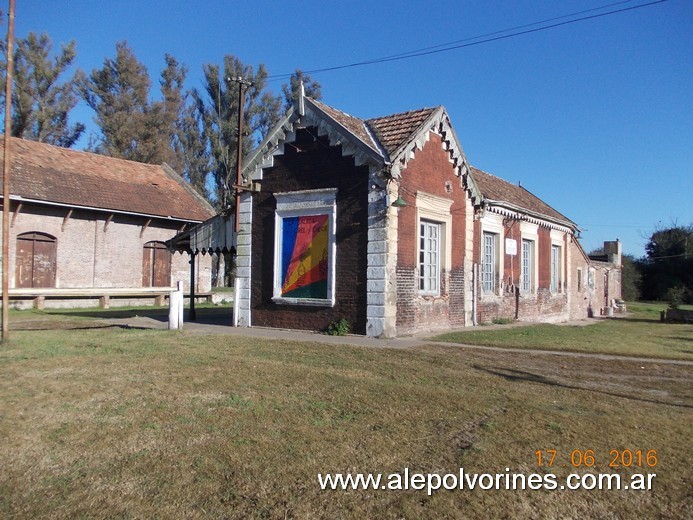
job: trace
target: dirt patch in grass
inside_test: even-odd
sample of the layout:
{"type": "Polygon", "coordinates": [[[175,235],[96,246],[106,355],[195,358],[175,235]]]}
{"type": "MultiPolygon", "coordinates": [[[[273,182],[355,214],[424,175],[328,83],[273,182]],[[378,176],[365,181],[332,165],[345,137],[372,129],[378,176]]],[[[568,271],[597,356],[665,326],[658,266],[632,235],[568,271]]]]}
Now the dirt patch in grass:
{"type": "Polygon", "coordinates": [[[117,517],[254,518],[526,518],[549,517],[572,518],[686,518],[693,514],[690,495],[691,381],[691,365],[573,358],[545,355],[465,350],[432,345],[410,350],[376,349],[151,331],[103,330],[16,332],[11,347],[0,351],[0,515],[11,518],[117,517]],[[329,472],[436,473],[482,472],[554,473],[562,479],[574,470],[569,466],[572,451],[594,449],[599,468],[578,468],[575,472],[657,473],[653,491],[499,491],[465,490],[433,492],[368,490],[320,491],[316,475],[329,472]],[[658,464],[653,468],[608,468],[609,450],[657,450],[658,464]],[[537,466],[536,450],[557,449],[557,460],[552,468],[537,466]]]}

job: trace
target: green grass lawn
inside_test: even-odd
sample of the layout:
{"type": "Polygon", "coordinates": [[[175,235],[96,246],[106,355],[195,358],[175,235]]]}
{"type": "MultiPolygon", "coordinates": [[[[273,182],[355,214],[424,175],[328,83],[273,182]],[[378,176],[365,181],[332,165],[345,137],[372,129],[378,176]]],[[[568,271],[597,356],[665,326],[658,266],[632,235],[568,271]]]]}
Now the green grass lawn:
{"type": "Polygon", "coordinates": [[[557,358],[553,356],[470,350],[436,346],[408,350],[363,348],[238,337],[110,328],[89,330],[15,331],[10,345],[0,348],[0,518],[19,518],[691,518],[691,405],[690,365],[557,358]],[[379,490],[321,491],[316,474],[330,472],[456,472],[502,473],[554,473],[561,478],[574,471],[570,462],[572,450],[595,450],[597,468],[576,468],[577,473],[614,471],[625,476],[638,472],[657,474],[653,491],[466,491],[389,491],[379,490]],[[610,450],[657,450],[656,467],[608,468],[610,450]],[[554,467],[537,467],[536,450],[558,450],[554,467]]]}
{"type": "Polygon", "coordinates": [[[666,304],[648,303],[628,303],[628,315],[624,318],[606,319],[594,324],[586,325],[574,325],[530,324],[523,326],[507,326],[491,329],[480,328],[438,335],[433,340],[465,344],[525,349],[556,350],[634,356],[656,357],[693,360],[693,324],[660,323],[660,311],[666,308],[666,304]]]}

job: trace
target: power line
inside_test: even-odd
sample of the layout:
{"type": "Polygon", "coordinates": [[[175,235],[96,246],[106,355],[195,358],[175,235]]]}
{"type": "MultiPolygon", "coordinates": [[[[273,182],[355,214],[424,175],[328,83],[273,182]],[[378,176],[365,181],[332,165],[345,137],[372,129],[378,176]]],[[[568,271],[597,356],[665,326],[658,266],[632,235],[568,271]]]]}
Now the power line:
{"type": "Polygon", "coordinates": [[[483,38],[538,25],[587,13],[601,10],[606,8],[633,2],[634,0],[624,0],[613,3],[556,17],[549,18],[539,21],[517,26],[491,32],[480,35],[433,46],[376,59],[372,61],[378,62],[395,58],[402,58],[409,57],[415,53],[427,51],[435,49],[448,50],[447,47],[453,45],[483,38]]]}
{"type": "MultiPolygon", "coordinates": [[[[304,74],[314,74],[362,66],[401,60],[435,54],[515,37],[542,31],[579,22],[621,13],[667,2],[669,0],[656,0],[646,3],[591,15],[520,31],[516,30],[548,22],[599,10],[633,1],[634,0],[625,0],[598,7],[515,27],[464,39],[389,56],[342,65],[321,68],[303,71],[304,74]],[[502,34],[510,31],[517,31],[509,34],[502,34]]],[[[290,78],[293,73],[267,76],[269,81],[285,79],[290,78]]]]}

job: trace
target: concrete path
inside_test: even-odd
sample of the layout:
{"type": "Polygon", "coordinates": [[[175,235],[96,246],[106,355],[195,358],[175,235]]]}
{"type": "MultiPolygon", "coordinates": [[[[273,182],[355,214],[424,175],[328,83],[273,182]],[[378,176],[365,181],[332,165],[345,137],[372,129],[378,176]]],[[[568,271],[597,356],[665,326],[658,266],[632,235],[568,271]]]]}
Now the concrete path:
{"type": "MultiPolygon", "coordinates": [[[[202,334],[214,334],[261,338],[265,340],[285,340],[340,345],[348,345],[366,347],[403,349],[433,345],[466,349],[493,351],[526,355],[560,356],[571,358],[585,358],[605,360],[616,360],[646,363],[693,366],[693,361],[634,357],[562,351],[552,351],[533,349],[523,349],[496,347],[434,341],[421,334],[414,336],[391,339],[380,339],[357,335],[333,336],[314,332],[285,329],[254,327],[235,327],[225,323],[207,323],[185,322],[184,327],[185,333],[202,334]]],[[[111,320],[116,324],[136,328],[167,329],[167,322],[148,317],[135,317],[131,318],[111,320]]],[[[484,326],[483,331],[514,326],[527,326],[531,323],[491,326],[484,326]]],[[[566,322],[565,325],[589,325],[600,321],[597,319],[574,322],[566,322]]],[[[468,328],[460,331],[472,331],[468,328]]]]}

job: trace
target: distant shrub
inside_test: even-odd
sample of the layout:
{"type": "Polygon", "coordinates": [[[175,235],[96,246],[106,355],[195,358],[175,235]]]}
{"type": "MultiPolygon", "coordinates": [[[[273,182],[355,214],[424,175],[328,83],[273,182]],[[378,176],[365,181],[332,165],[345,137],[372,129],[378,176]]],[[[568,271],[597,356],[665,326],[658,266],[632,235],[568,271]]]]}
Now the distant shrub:
{"type": "Polygon", "coordinates": [[[677,287],[672,287],[667,290],[666,297],[670,308],[675,310],[679,308],[684,302],[685,288],[681,286],[677,287]]]}

